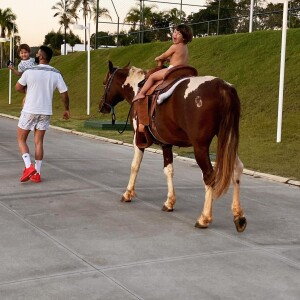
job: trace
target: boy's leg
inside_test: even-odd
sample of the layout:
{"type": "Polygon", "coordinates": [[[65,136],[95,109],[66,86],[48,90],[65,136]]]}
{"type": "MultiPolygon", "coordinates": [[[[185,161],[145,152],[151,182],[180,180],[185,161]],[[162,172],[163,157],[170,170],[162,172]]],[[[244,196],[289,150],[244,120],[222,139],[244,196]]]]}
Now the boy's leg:
{"type": "Polygon", "coordinates": [[[157,71],[149,76],[149,77],[146,81],[144,85],[135,97],[134,97],[133,101],[144,98],[146,93],[151,87],[154,83],[155,82],[164,78],[164,76],[167,71],[167,69],[164,69],[157,71]]]}

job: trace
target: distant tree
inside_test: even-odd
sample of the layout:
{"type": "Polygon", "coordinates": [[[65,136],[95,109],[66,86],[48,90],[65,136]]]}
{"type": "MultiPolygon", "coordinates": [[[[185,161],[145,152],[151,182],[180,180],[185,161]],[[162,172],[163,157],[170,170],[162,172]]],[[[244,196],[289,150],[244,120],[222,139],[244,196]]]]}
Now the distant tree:
{"type": "Polygon", "coordinates": [[[129,34],[124,31],[121,31],[119,34],[119,40],[118,38],[119,44],[119,46],[127,46],[135,43],[135,39],[136,40],[134,36],[129,34]]]}
{"type": "Polygon", "coordinates": [[[71,43],[74,43],[74,45],[78,43],[81,43],[80,37],[76,35],[76,36],[71,32],[66,34],[66,38],[60,31],[56,32],[52,31],[45,35],[45,37],[44,44],[49,46],[50,47],[54,50],[56,54],[60,54],[61,46],[63,43],[65,37],[66,39],[66,43],[69,43],[71,46],[71,43]]]}
{"type": "Polygon", "coordinates": [[[155,30],[154,33],[154,40],[161,41],[166,41],[170,40],[171,36],[170,28],[170,24],[171,22],[171,27],[173,23],[170,20],[170,15],[166,12],[160,12],[158,13],[153,13],[152,18],[152,25],[155,30]]]}
{"type": "MultiPolygon", "coordinates": [[[[283,4],[277,4],[269,3],[266,8],[262,11],[262,13],[258,18],[260,22],[259,23],[260,27],[257,29],[274,29],[281,28],[282,24],[283,4]]],[[[299,27],[300,25],[300,0],[289,1],[288,23],[289,28],[299,27]]]]}
{"type": "MultiPolygon", "coordinates": [[[[15,23],[16,19],[16,15],[14,14],[10,8],[2,9],[0,7],[0,27],[1,31],[0,36],[1,38],[5,38],[7,32],[7,36],[10,36],[12,32],[17,33],[18,31],[17,25],[15,23]]],[[[0,43],[1,51],[1,57],[0,61],[1,65],[1,69],[3,67],[4,51],[4,43],[0,43]]]]}
{"type": "Polygon", "coordinates": [[[71,39],[70,38],[69,43],[72,49],[72,52],[74,52],[74,47],[76,44],[76,43],[75,39],[71,39]]]}
{"type": "MultiPolygon", "coordinates": [[[[99,31],[98,33],[97,31],[97,45],[106,46],[116,46],[116,44],[115,40],[116,36],[112,35],[108,32],[99,31]]],[[[91,45],[94,49],[95,47],[95,32],[91,37],[91,45]]]]}
{"type": "Polygon", "coordinates": [[[52,29],[52,31],[45,35],[45,37],[44,44],[50,47],[54,50],[55,49],[59,49],[61,48],[61,44],[63,44],[64,38],[63,34],[60,32],[54,32],[52,29]]]}
{"type": "Polygon", "coordinates": [[[290,1],[290,5],[289,20],[289,27],[292,28],[299,28],[300,26],[300,0],[293,0],[295,1],[290,1]]]}

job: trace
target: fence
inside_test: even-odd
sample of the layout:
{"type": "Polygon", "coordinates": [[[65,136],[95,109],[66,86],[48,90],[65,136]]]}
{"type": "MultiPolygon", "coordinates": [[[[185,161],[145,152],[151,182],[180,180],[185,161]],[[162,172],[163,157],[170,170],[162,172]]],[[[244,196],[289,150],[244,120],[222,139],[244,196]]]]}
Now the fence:
{"type": "MultiPolygon", "coordinates": [[[[125,46],[140,43],[146,43],[156,41],[166,41],[171,40],[172,34],[172,26],[160,28],[143,29],[143,28],[140,24],[136,25],[142,30],[136,30],[132,29],[132,24],[118,23],[124,28],[121,32],[105,36],[97,37],[96,41],[97,45],[101,45],[102,47],[109,46],[125,46]]],[[[194,23],[189,23],[193,30],[193,36],[197,38],[211,35],[232,34],[234,33],[249,32],[249,15],[241,15],[243,16],[229,18],[217,19],[194,23]]],[[[253,17],[253,30],[275,30],[281,28],[283,11],[276,11],[259,13],[255,13],[253,17]]],[[[288,26],[290,28],[300,28],[300,8],[289,9],[288,26]]],[[[101,23],[109,23],[107,22],[98,22],[101,23]]],[[[91,44],[95,45],[95,41],[91,44]]]]}

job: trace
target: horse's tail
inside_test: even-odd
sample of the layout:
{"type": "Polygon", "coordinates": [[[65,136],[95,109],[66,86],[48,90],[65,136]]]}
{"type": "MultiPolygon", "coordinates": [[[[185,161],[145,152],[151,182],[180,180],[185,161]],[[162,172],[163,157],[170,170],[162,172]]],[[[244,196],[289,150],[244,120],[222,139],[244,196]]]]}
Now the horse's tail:
{"type": "Polygon", "coordinates": [[[230,184],[233,175],[235,162],[237,154],[239,141],[239,130],[240,108],[240,101],[235,88],[227,85],[220,88],[220,92],[223,98],[220,110],[220,119],[218,135],[217,153],[213,176],[215,185],[214,186],[214,192],[216,199],[226,192],[230,184]]]}

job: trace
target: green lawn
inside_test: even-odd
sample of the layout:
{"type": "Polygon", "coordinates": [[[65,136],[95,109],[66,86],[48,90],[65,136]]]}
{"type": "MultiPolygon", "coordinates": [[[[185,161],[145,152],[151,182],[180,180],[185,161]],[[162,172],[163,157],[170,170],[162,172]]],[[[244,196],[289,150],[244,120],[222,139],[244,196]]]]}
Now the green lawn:
{"type": "MultiPolygon", "coordinates": [[[[285,82],[284,104],[282,132],[282,143],[276,143],[277,120],[281,42],[281,31],[268,31],[222,36],[218,36],[194,39],[189,46],[190,52],[190,64],[197,68],[199,75],[211,75],[220,77],[236,86],[242,103],[242,115],[240,129],[240,141],[239,154],[246,168],[262,172],[283,176],[300,180],[299,162],[300,158],[300,79],[300,29],[289,29],[287,36],[287,44],[285,82]]],[[[104,131],[84,128],[84,121],[88,119],[110,120],[110,115],[102,115],[98,113],[98,104],[103,93],[102,83],[107,71],[107,61],[111,60],[115,65],[124,66],[129,62],[133,65],[147,69],[154,66],[154,58],[169,47],[171,42],[156,42],[156,43],[93,51],[91,53],[91,115],[86,117],[86,71],[87,57],[86,53],[77,53],[53,58],[52,65],[58,68],[62,73],[69,87],[72,119],[68,121],[61,120],[62,106],[57,94],[54,100],[54,113],[51,124],[87,132],[128,142],[132,142],[132,132],[126,132],[121,135],[115,131],[104,131]]],[[[0,112],[18,116],[21,109],[22,95],[12,92],[12,104],[8,105],[8,70],[3,68],[0,72],[0,112]]],[[[125,121],[130,106],[125,101],[116,107],[117,120],[125,121]]],[[[175,152],[184,155],[193,156],[192,148],[180,149],[175,147],[175,152]]],[[[215,152],[215,143],[212,143],[211,152],[215,152]]],[[[13,86],[18,78],[13,75],[13,86]]]]}

